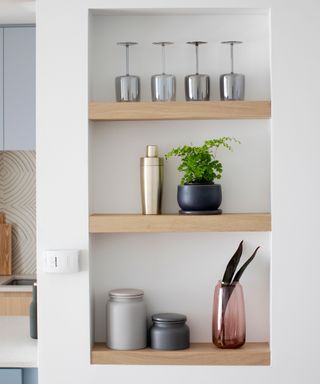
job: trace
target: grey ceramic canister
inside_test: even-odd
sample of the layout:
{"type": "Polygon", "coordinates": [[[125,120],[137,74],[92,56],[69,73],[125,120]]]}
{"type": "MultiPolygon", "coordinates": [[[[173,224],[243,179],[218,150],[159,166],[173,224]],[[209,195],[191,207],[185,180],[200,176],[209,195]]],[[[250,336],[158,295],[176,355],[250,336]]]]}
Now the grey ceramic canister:
{"type": "Polygon", "coordinates": [[[144,291],[137,289],[117,289],[109,292],[109,298],[106,309],[106,344],[110,349],[119,350],[135,350],[145,348],[147,344],[147,320],[146,307],[144,301],[144,291]]]}
{"type": "Polygon", "coordinates": [[[174,313],[162,313],[158,314],[154,314],[152,317],[153,325],[150,330],[151,348],[159,350],[180,350],[189,348],[190,344],[190,333],[189,328],[186,324],[187,319],[185,315],[174,313]]]}

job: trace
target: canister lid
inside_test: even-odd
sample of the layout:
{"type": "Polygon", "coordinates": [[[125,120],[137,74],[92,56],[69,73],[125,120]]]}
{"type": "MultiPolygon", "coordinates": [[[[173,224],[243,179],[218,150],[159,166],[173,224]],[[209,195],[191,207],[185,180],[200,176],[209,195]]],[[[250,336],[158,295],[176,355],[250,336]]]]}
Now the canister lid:
{"type": "Polygon", "coordinates": [[[187,319],[187,318],[185,315],[176,313],[157,313],[159,314],[154,314],[152,317],[152,321],[162,323],[185,323],[187,319]]]}
{"type": "Polygon", "coordinates": [[[109,297],[114,298],[135,298],[144,296],[144,291],[139,289],[117,289],[109,291],[109,297]]]}

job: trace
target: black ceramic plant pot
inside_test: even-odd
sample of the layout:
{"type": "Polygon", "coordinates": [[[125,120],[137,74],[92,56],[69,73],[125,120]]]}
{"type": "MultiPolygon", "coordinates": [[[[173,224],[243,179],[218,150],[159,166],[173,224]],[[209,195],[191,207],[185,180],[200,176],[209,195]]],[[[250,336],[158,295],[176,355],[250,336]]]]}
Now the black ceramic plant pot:
{"type": "Polygon", "coordinates": [[[178,203],[181,209],[181,213],[190,213],[195,212],[202,213],[221,213],[221,210],[218,209],[222,201],[222,193],[220,184],[209,183],[207,184],[187,184],[178,186],[178,192],[177,197],[178,203]]]}

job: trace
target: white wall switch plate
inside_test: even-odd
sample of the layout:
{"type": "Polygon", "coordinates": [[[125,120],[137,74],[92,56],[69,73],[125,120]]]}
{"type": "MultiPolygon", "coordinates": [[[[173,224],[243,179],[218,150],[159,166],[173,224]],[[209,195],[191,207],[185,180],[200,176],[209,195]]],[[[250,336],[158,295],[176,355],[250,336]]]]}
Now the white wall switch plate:
{"type": "Polygon", "coordinates": [[[79,250],[72,249],[68,250],[60,249],[55,250],[48,250],[44,252],[44,272],[51,273],[74,273],[79,272],[79,250]]]}

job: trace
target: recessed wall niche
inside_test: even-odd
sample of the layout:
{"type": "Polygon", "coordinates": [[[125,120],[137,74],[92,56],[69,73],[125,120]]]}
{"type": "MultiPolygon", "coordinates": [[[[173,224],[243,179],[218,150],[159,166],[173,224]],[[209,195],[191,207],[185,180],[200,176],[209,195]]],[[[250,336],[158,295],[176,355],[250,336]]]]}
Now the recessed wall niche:
{"type": "MultiPolygon", "coordinates": [[[[146,233],[90,234],[92,291],[94,299],[94,342],[105,341],[105,306],[108,291],[113,288],[130,287],[144,289],[149,314],[165,310],[187,314],[192,342],[210,342],[212,301],[214,285],[222,276],[226,264],[241,240],[245,239],[245,254],[249,255],[257,245],[261,245],[261,251],[243,277],[247,317],[247,341],[269,341],[270,232],[225,232],[221,233],[168,233],[150,234],[146,233]]],[[[177,79],[177,101],[184,101],[184,76],[194,72],[194,49],[185,42],[195,40],[208,41],[201,49],[200,71],[210,75],[212,87],[211,100],[219,100],[219,75],[230,71],[229,48],[219,43],[224,40],[240,40],[245,43],[235,49],[235,70],[246,75],[246,100],[270,100],[269,14],[263,11],[213,10],[186,11],[107,11],[90,13],[89,59],[89,87],[90,101],[115,101],[114,78],[125,73],[124,50],[115,43],[119,41],[135,41],[139,43],[132,51],[130,57],[131,73],[141,76],[141,100],[151,102],[150,76],[161,71],[160,51],[151,42],[165,40],[175,42],[167,50],[167,72],[175,74],[177,79]]],[[[223,190],[222,210],[231,213],[270,212],[270,120],[185,120],[179,121],[118,121],[89,123],[90,146],[90,213],[140,213],[139,157],[144,156],[146,144],[158,144],[162,156],[174,146],[185,144],[199,144],[205,139],[223,136],[234,136],[242,142],[231,152],[221,152],[219,157],[225,167],[221,182],[223,190]]],[[[165,172],[163,213],[177,213],[176,190],[179,179],[175,160],[165,161],[165,172]]]]}

